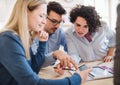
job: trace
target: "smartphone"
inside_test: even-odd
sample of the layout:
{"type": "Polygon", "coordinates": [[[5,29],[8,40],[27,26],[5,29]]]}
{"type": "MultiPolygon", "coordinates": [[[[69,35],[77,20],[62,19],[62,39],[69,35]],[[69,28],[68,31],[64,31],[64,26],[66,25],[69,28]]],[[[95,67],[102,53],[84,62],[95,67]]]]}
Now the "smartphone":
{"type": "Polygon", "coordinates": [[[88,67],[84,64],[78,67],[80,71],[82,71],[88,69],[88,67]]]}
{"type": "MultiPolygon", "coordinates": [[[[80,66],[77,68],[81,71],[88,69],[88,67],[84,64],[80,66]]],[[[73,74],[76,72],[71,70],[69,71],[72,75],[73,74]]]]}

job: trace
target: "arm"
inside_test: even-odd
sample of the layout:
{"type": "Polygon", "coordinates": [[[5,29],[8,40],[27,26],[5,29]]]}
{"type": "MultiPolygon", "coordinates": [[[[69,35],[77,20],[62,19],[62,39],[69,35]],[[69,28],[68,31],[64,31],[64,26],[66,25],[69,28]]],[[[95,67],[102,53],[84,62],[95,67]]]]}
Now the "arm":
{"type": "MultiPolygon", "coordinates": [[[[47,54],[46,55],[44,54],[44,56],[43,56],[43,53],[41,53],[42,51],[43,50],[46,49],[46,42],[42,42],[38,40],[37,36],[36,38],[34,38],[33,44],[31,45],[30,52],[31,52],[31,57],[36,59],[38,62],[39,63],[37,66],[39,67],[39,64],[40,64],[40,67],[42,65],[42,67],[45,67],[54,63],[56,60],[53,58],[52,54],[53,52],[51,52],[47,54]],[[40,60],[37,60],[40,59],[42,57],[44,58],[45,57],[44,62],[43,63],[39,62],[40,60]],[[45,44],[43,45],[43,44],[45,44]],[[37,58],[39,58],[37,59],[37,58]]],[[[37,71],[38,72],[39,69],[37,71]]],[[[44,53],[45,53],[45,52],[44,53]]],[[[37,64],[37,63],[36,63],[37,64]]]]}
{"type": "MultiPolygon", "coordinates": [[[[60,62],[61,67],[68,67],[71,68],[71,65],[74,66],[77,69],[77,67],[74,61],[73,60],[67,53],[65,53],[64,51],[61,51],[61,50],[56,50],[56,51],[52,52],[52,57],[51,58],[53,58],[53,60],[55,60],[58,59],[60,62]]],[[[50,59],[49,57],[48,59],[45,59],[46,62],[48,62],[48,63],[45,63],[48,64],[52,62],[50,61],[48,59],[50,59]]],[[[60,69],[59,71],[61,71],[60,69]]],[[[52,59],[51,60],[52,60],[52,59]]],[[[45,65],[45,64],[44,64],[45,65]]],[[[57,72],[57,71],[56,71],[57,72]]],[[[59,73],[59,72],[58,73],[59,73]]]]}
{"type": "Polygon", "coordinates": [[[65,35],[64,31],[60,28],[58,28],[56,32],[54,33],[56,34],[51,35],[48,41],[48,46],[47,48],[50,50],[47,50],[52,52],[47,53],[46,56],[44,64],[41,66],[43,67],[54,64],[58,56],[64,56],[62,57],[66,56],[66,53],[64,52],[65,50],[67,53],[67,48],[66,44],[65,35]],[[63,45],[64,50],[63,48],[64,51],[60,51],[59,49],[61,45],[62,47],[63,45]],[[53,45],[53,47],[49,46],[49,45],[53,45]],[[64,55],[61,55],[62,54],[64,55]]]}
{"type": "Polygon", "coordinates": [[[45,56],[45,61],[42,65],[42,67],[44,67],[54,64],[56,60],[53,56],[53,52],[49,52],[51,53],[47,53],[45,56]]]}
{"type": "Polygon", "coordinates": [[[47,53],[46,56],[44,64],[43,63],[42,67],[46,67],[46,66],[54,64],[56,60],[57,59],[53,57],[55,56],[53,56],[56,50],[57,51],[58,51],[61,45],[62,46],[63,46],[64,49],[63,50],[67,52],[67,49],[65,37],[65,32],[60,28],[58,28],[56,32],[54,33],[56,34],[51,35],[50,39],[49,37],[48,44],[51,45],[52,45],[55,47],[53,48],[48,47],[50,46],[46,47],[50,50],[51,48],[51,52],[47,53]],[[53,44],[54,44],[55,45],[53,45],[53,44]]]}
{"type": "Polygon", "coordinates": [[[109,49],[107,55],[108,56],[114,56],[115,51],[115,47],[109,47],[109,49]]]}
{"type": "MultiPolygon", "coordinates": [[[[37,41],[33,41],[34,43],[34,44],[38,44],[38,48],[36,45],[37,49],[38,50],[36,52],[38,53],[32,53],[35,51],[33,50],[33,52],[32,52],[32,47],[30,48],[31,62],[31,66],[33,70],[37,73],[38,73],[41,67],[41,66],[43,63],[45,59],[45,55],[46,45],[46,41],[48,40],[48,36],[49,37],[47,32],[40,30],[37,34],[36,32],[36,36],[35,40],[37,40],[38,38],[39,43],[35,43],[37,41]]],[[[36,50],[35,48],[34,48],[33,49],[35,49],[36,50]]],[[[36,46],[33,46],[34,47],[36,46]]]]}
{"type": "Polygon", "coordinates": [[[105,62],[109,62],[113,59],[115,51],[116,39],[116,35],[115,37],[116,34],[113,30],[108,27],[106,23],[105,26],[105,31],[108,41],[108,50],[107,54],[103,60],[105,62]]]}
{"type": "Polygon", "coordinates": [[[0,36],[1,45],[0,43],[0,48],[4,48],[0,50],[0,62],[6,69],[9,73],[10,76],[14,78],[19,85],[80,85],[81,81],[81,79],[79,75],[77,73],[72,76],[73,77],[68,77],[64,79],[54,80],[47,80],[39,78],[35,72],[33,72],[33,71],[29,65],[26,59],[25,55],[24,50],[21,43],[19,39],[14,39],[16,38],[6,36],[2,36],[2,39],[0,36]],[[8,42],[9,40],[9,44],[8,42]]]}
{"type": "Polygon", "coordinates": [[[31,49],[30,47],[31,59],[31,66],[34,71],[38,74],[39,71],[43,63],[45,58],[45,54],[46,42],[41,42],[43,41],[39,42],[39,47],[37,49],[37,53],[35,54],[33,54],[32,50],[31,49]]]}
{"type": "MultiPolygon", "coordinates": [[[[20,85],[34,85],[38,83],[39,81],[39,79],[36,73],[34,72],[33,72],[26,59],[23,47],[18,37],[14,35],[10,36],[12,35],[7,36],[9,35],[5,36],[7,35],[2,35],[4,36],[0,37],[1,42],[2,41],[0,45],[0,48],[4,48],[0,50],[0,54],[1,54],[0,58],[0,62],[9,73],[10,76],[20,85]],[[9,40],[9,44],[8,42],[9,40]],[[3,44],[5,45],[2,45],[3,44]]],[[[6,73],[2,75],[7,75],[7,73],[6,73]]]]}

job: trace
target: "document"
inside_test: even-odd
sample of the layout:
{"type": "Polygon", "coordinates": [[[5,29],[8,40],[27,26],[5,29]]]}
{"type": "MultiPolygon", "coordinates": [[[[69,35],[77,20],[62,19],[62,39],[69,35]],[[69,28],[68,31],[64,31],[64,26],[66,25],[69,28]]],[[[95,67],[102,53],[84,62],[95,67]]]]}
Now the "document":
{"type": "MultiPolygon", "coordinates": [[[[106,66],[94,66],[93,68],[92,66],[92,70],[88,75],[87,80],[92,80],[97,79],[106,78],[113,77],[113,68],[106,66]]],[[[78,67],[80,71],[85,70],[88,68],[85,64],[83,65],[79,67],[78,67]]],[[[71,70],[69,71],[72,75],[73,74],[76,72],[71,70]]]]}
{"type": "Polygon", "coordinates": [[[93,79],[97,79],[106,78],[113,77],[113,70],[110,68],[106,66],[96,66],[94,67],[93,67],[91,72],[89,73],[89,77],[91,77],[93,79]]]}

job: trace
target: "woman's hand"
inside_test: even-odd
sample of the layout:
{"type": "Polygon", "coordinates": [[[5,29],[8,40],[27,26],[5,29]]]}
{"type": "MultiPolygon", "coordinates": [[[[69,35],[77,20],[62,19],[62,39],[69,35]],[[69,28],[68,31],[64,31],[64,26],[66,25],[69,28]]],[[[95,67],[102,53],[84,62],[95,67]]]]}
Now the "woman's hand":
{"type": "Polygon", "coordinates": [[[92,68],[88,68],[87,70],[80,71],[79,69],[75,72],[77,73],[81,76],[82,82],[83,84],[86,80],[88,75],[92,70],[92,68]]]}
{"type": "Polygon", "coordinates": [[[41,41],[47,41],[49,37],[48,33],[42,30],[38,32],[37,33],[36,35],[40,42],[41,41]]]}
{"type": "Polygon", "coordinates": [[[56,72],[61,75],[65,74],[64,73],[64,71],[63,68],[62,70],[63,66],[61,66],[60,62],[59,65],[58,63],[54,69],[55,71],[56,72]]]}
{"type": "Polygon", "coordinates": [[[109,47],[109,49],[106,56],[103,58],[103,62],[111,62],[113,59],[115,51],[115,47],[109,47]]]}
{"type": "Polygon", "coordinates": [[[103,60],[103,62],[111,62],[113,60],[113,56],[105,56],[103,60]]]}

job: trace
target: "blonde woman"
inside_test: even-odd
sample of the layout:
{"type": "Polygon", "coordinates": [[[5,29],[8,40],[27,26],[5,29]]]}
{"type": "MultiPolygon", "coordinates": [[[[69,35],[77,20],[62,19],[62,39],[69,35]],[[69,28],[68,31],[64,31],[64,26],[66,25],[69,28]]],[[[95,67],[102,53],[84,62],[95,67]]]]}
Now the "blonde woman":
{"type": "Polygon", "coordinates": [[[45,42],[48,38],[48,34],[42,30],[46,21],[45,12],[46,14],[45,6],[46,8],[44,0],[17,0],[11,15],[9,20],[8,22],[5,26],[5,30],[0,33],[0,75],[0,85],[80,85],[82,79],[84,82],[87,76],[87,75],[91,69],[87,70],[81,72],[77,70],[77,71],[72,77],[68,77],[64,79],[56,80],[47,80],[39,78],[37,74],[36,74],[39,68],[35,67],[39,65],[35,57],[30,58],[29,48],[33,38],[31,37],[37,36],[38,38],[41,42],[39,43],[40,49],[38,49],[40,53],[41,57],[41,63],[43,63],[42,60],[44,61],[45,46],[46,42],[45,42]]]}

